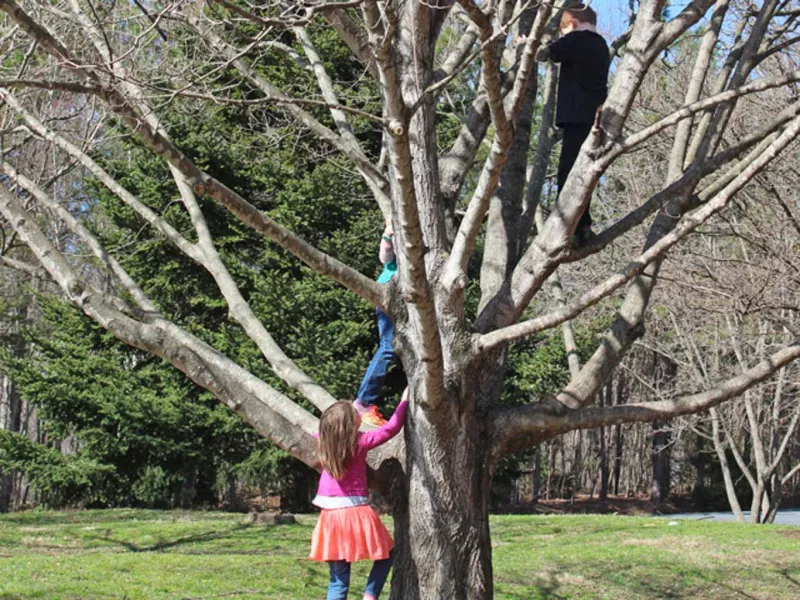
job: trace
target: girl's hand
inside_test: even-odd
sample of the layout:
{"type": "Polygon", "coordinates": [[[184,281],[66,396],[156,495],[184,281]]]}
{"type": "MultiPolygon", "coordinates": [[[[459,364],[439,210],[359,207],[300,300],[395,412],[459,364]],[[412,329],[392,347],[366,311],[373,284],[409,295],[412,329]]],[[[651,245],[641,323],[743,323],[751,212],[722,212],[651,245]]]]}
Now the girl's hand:
{"type": "Polygon", "coordinates": [[[384,234],[389,236],[393,236],[393,229],[390,218],[386,217],[385,218],[385,225],[384,234]]]}

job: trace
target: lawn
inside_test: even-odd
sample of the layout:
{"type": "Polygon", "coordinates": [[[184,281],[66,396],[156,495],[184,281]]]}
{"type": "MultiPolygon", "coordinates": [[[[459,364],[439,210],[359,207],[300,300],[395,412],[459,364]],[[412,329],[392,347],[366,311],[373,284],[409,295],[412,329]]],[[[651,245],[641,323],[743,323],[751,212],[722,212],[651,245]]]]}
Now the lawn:
{"type": "MultiPolygon", "coordinates": [[[[35,512],[0,515],[0,599],[198,599],[202,598],[321,599],[327,582],[325,566],[306,560],[314,515],[298,517],[298,525],[270,526],[246,524],[243,515],[207,512],[169,512],[134,510],[35,512]]],[[[791,600],[800,597],[800,528],[629,517],[582,516],[497,516],[492,519],[496,598],[505,600],[564,599],[746,598],[791,600]]],[[[368,564],[360,563],[354,572],[354,589],[363,584],[368,564]]]]}

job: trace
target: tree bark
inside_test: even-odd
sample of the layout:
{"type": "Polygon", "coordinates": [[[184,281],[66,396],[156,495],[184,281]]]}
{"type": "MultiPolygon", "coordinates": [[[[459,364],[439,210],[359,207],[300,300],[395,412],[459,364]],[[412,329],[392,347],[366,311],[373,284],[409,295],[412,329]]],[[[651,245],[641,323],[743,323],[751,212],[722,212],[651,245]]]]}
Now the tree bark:
{"type": "Polygon", "coordinates": [[[472,411],[426,411],[417,402],[405,431],[406,456],[405,479],[395,480],[393,496],[396,549],[395,575],[393,579],[391,600],[423,600],[431,598],[446,598],[456,600],[486,600],[493,597],[491,546],[489,524],[490,487],[492,472],[485,429],[472,411]],[[456,435],[440,435],[444,430],[455,431],[456,435]],[[398,494],[401,484],[408,487],[398,494]]]}
{"type": "MultiPolygon", "coordinates": [[[[669,421],[655,421],[652,425],[653,436],[652,441],[652,468],[651,501],[660,504],[666,501],[670,495],[671,472],[671,451],[672,445],[671,426],[669,421]]],[[[656,389],[664,396],[674,388],[677,373],[677,364],[662,354],[654,354],[656,380],[656,389]]]]}

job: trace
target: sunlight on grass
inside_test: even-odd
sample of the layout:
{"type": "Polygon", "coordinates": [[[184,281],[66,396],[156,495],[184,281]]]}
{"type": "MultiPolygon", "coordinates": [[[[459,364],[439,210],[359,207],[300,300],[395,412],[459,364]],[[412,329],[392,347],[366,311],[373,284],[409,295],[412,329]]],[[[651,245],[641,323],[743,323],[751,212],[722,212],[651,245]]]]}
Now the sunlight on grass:
{"type": "MultiPolygon", "coordinates": [[[[112,510],[69,512],[35,512],[0,515],[0,599],[186,599],[224,597],[234,598],[307,599],[322,598],[327,584],[327,567],[306,559],[315,515],[300,516],[296,525],[274,527],[247,524],[243,515],[205,512],[112,510]]],[[[785,600],[800,597],[800,532],[798,528],[689,521],[644,518],[583,516],[497,516],[492,518],[496,598],[504,600],[686,598],[725,599],[734,597],[785,600]]],[[[354,593],[366,579],[368,563],[359,563],[353,571],[354,593]]]]}

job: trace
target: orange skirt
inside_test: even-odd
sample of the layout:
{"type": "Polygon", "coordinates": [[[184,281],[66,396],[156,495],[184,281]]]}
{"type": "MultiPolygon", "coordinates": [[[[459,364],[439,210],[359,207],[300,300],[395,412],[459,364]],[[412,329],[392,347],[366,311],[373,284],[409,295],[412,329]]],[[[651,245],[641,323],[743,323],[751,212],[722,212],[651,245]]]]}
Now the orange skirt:
{"type": "Polygon", "coordinates": [[[322,509],[312,536],[310,559],[317,561],[333,561],[340,560],[351,562],[362,560],[380,560],[388,558],[395,543],[386,528],[374,510],[368,505],[363,505],[337,509],[322,509]]]}

